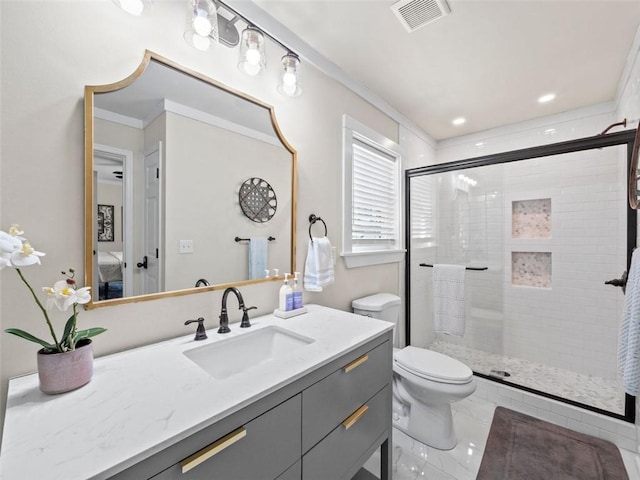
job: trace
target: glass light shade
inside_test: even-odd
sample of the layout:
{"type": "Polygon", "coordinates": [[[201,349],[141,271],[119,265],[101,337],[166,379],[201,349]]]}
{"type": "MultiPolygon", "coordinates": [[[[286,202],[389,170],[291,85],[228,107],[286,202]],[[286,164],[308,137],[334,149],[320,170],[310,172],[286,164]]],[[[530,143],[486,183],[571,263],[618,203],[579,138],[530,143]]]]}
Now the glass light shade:
{"type": "Polygon", "coordinates": [[[283,70],[281,74],[277,89],[283,95],[294,97],[300,95],[302,91],[302,79],[300,69],[300,61],[298,56],[292,53],[287,53],[282,59],[283,70]]]}
{"type": "Polygon", "coordinates": [[[115,4],[119,6],[123,10],[128,13],[132,15],[138,16],[142,14],[146,6],[150,5],[151,0],[113,0],[115,4]]]}
{"type": "Polygon", "coordinates": [[[249,26],[243,30],[240,42],[240,48],[238,64],[238,68],[243,72],[249,75],[254,76],[258,75],[266,66],[266,60],[264,34],[254,27],[249,26]]]}
{"type": "Polygon", "coordinates": [[[188,7],[184,37],[189,44],[198,50],[205,51],[218,41],[218,29],[217,12],[216,7],[212,0],[188,0],[188,7]]]}

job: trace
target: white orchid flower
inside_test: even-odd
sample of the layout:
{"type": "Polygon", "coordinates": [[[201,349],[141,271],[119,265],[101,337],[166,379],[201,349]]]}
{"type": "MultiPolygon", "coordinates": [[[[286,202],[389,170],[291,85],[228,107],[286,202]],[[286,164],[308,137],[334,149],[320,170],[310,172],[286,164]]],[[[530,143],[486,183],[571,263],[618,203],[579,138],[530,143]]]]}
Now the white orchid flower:
{"type": "Polygon", "coordinates": [[[54,306],[57,306],[56,299],[56,294],[55,290],[51,287],[42,287],[42,291],[46,294],[46,307],[49,311],[54,306]]]}
{"type": "Polygon", "coordinates": [[[64,312],[71,306],[75,304],[86,304],[91,300],[90,287],[84,287],[76,290],[65,280],[61,280],[56,282],[53,287],[43,287],[43,291],[47,294],[47,308],[50,308],[54,305],[64,312]]]}
{"type": "Polygon", "coordinates": [[[24,232],[18,224],[12,224],[9,230],[9,234],[13,236],[20,236],[24,234],[24,232]]]}
{"type": "Polygon", "coordinates": [[[22,240],[15,236],[9,234],[3,231],[0,231],[0,254],[9,254],[13,252],[22,248],[22,240]]]}
{"type": "Polygon", "coordinates": [[[21,248],[12,252],[10,258],[13,265],[17,267],[28,266],[41,263],[39,257],[46,255],[42,252],[37,251],[26,241],[22,243],[21,248]]]}
{"type": "Polygon", "coordinates": [[[1,270],[6,267],[10,267],[11,265],[10,259],[0,254],[0,270],[1,270]]]}

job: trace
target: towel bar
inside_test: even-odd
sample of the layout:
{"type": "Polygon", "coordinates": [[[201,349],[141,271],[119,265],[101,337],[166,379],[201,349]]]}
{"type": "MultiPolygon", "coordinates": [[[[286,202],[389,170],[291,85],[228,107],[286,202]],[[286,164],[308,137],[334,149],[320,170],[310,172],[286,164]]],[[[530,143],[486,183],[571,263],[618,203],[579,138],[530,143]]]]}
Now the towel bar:
{"type": "MultiPolygon", "coordinates": [[[[241,238],[237,236],[234,238],[235,242],[248,241],[250,241],[250,238],[241,238]]],[[[270,235],[267,239],[268,241],[272,241],[276,240],[275,237],[271,236],[270,235]]]]}
{"type": "MultiPolygon", "coordinates": [[[[465,267],[466,270],[473,271],[483,271],[488,270],[488,267],[465,267]]],[[[422,267],[433,267],[433,265],[431,264],[422,263],[418,265],[422,267]]]]}

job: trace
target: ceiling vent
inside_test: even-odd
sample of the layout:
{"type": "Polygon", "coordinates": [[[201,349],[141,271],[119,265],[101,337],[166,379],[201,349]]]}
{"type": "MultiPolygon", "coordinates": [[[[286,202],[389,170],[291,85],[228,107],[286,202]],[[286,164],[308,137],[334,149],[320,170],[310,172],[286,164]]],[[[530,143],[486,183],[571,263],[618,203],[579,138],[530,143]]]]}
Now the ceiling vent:
{"type": "Polygon", "coordinates": [[[449,14],[451,10],[445,0],[400,0],[391,6],[391,8],[407,31],[410,33],[432,22],[449,14]]]}

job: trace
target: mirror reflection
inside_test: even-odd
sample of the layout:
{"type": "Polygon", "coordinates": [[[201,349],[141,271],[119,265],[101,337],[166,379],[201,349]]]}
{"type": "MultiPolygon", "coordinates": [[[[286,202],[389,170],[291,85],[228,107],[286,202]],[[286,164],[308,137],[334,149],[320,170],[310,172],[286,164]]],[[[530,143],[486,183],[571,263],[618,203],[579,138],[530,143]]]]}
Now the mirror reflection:
{"type": "Polygon", "coordinates": [[[163,294],[181,294],[265,279],[266,270],[293,271],[293,233],[295,152],[281,136],[271,107],[198,74],[184,70],[165,59],[147,51],[143,63],[132,76],[117,84],[86,88],[87,134],[87,196],[92,214],[88,221],[86,262],[87,280],[93,287],[93,306],[157,297],[163,294]],[[244,213],[241,202],[259,206],[266,203],[270,209],[263,222],[255,222],[244,213]],[[270,186],[270,191],[256,187],[248,200],[241,186],[253,178],[261,179],[270,186]],[[273,208],[275,195],[278,208],[273,208]]]}

